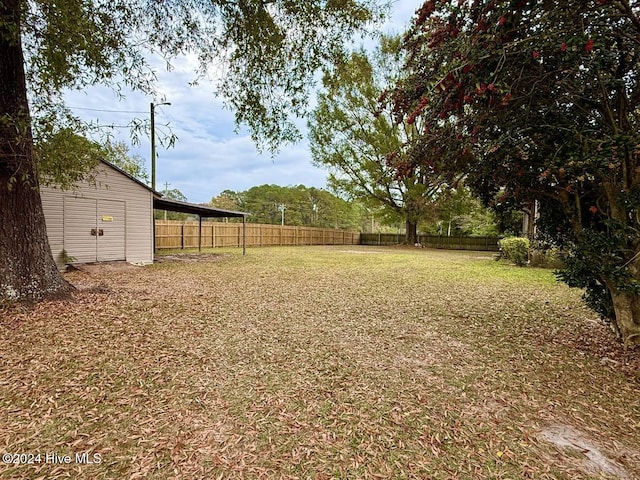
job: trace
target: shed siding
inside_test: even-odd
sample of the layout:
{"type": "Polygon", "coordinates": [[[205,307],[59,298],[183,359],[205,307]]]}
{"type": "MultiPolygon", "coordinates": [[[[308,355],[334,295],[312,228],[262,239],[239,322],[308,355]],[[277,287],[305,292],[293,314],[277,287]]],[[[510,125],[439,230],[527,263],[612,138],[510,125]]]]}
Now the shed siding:
{"type": "MultiPolygon", "coordinates": [[[[77,197],[99,201],[117,201],[124,202],[125,260],[134,263],[153,263],[153,238],[152,233],[153,217],[153,197],[151,192],[116,170],[105,164],[101,164],[97,167],[96,178],[96,184],[92,185],[87,182],[80,182],[75,190],[65,191],[51,187],[41,187],[41,194],[50,246],[57,265],[62,268],[64,264],[62,252],[65,248],[65,204],[64,197],[77,197]]],[[[96,211],[96,219],[97,225],[88,226],[89,230],[93,228],[111,228],[115,225],[101,222],[103,213],[96,211]]],[[[110,247],[110,255],[118,256],[117,249],[110,247]]],[[[95,242],[95,237],[89,236],[87,240],[95,242]]],[[[83,224],[82,229],[88,230],[83,224]]]]}
{"type": "Polygon", "coordinates": [[[62,251],[64,248],[64,196],[60,191],[56,191],[48,187],[41,186],[40,190],[49,244],[57,265],[60,267],[64,266],[62,255],[62,251]]]}

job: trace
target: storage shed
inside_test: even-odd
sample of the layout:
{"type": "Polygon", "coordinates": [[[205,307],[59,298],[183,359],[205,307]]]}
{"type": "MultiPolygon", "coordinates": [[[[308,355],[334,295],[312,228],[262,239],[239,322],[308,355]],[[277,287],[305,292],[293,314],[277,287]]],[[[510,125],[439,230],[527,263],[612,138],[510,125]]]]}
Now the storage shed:
{"type": "Polygon", "coordinates": [[[134,263],[153,263],[153,197],[159,195],[143,183],[117,167],[105,161],[101,161],[94,172],[95,184],[85,181],[77,183],[77,189],[66,191],[51,187],[40,187],[41,195],[49,242],[56,264],[61,268],[69,261],[83,263],[123,260],[134,263]]]}
{"type": "MultiPolygon", "coordinates": [[[[172,202],[162,199],[162,195],[111,163],[101,160],[94,173],[95,183],[85,181],[77,183],[77,188],[67,191],[58,188],[42,186],[40,190],[50,247],[57,265],[62,268],[68,263],[87,263],[109,261],[122,261],[145,264],[152,263],[154,258],[154,224],[153,213],[154,207],[172,210],[172,202]]],[[[209,207],[178,202],[176,210],[207,217],[245,217],[244,213],[219,210],[209,207]]]]}

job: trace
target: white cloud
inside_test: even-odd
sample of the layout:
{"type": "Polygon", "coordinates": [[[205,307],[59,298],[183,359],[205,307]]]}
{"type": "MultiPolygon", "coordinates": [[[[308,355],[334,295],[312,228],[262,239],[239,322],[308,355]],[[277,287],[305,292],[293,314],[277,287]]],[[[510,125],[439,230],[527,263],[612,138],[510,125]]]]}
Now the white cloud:
{"type": "Polygon", "coordinates": [[[392,14],[385,27],[386,30],[391,33],[396,33],[400,34],[404,32],[408,26],[408,23],[417,9],[425,2],[422,0],[396,0],[392,5],[392,14]]]}

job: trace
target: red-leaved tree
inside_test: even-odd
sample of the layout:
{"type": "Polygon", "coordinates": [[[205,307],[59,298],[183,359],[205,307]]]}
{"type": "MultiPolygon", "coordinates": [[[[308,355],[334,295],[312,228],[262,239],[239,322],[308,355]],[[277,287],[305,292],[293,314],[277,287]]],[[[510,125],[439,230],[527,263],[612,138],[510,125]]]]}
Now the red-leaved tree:
{"type": "Polygon", "coordinates": [[[607,319],[626,345],[640,345],[640,103],[640,6],[627,0],[552,1],[544,0],[428,0],[421,6],[404,40],[409,60],[406,67],[412,73],[393,90],[398,119],[413,115],[427,103],[432,118],[414,149],[421,150],[436,148],[446,151],[446,167],[468,174],[469,182],[488,204],[517,206],[536,199],[543,205],[539,226],[543,239],[560,245],[567,254],[564,271],[559,275],[570,285],[584,288],[586,302],[607,319]]]}

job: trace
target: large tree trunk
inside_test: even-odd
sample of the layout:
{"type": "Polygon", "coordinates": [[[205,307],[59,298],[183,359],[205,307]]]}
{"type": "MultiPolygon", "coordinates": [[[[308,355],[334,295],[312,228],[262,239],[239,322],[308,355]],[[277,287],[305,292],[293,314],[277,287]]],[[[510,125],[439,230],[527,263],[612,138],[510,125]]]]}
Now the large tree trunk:
{"type": "Polygon", "coordinates": [[[54,262],[48,242],[33,153],[33,145],[27,97],[23,55],[19,29],[19,0],[0,0],[0,302],[20,300],[39,300],[47,297],[65,295],[70,291],[70,286],[61,276],[54,262]]]}
{"type": "Polygon", "coordinates": [[[608,286],[612,301],[615,315],[615,319],[612,319],[612,326],[620,338],[623,342],[625,346],[640,346],[640,297],[632,293],[619,291],[612,286],[608,286]]]}
{"type": "Polygon", "coordinates": [[[411,245],[415,245],[417,242],[417,222],[407,219],[406,222],[406,233],[405,238],[406,244],[411,245]]]}

